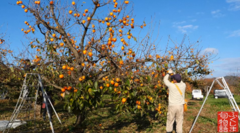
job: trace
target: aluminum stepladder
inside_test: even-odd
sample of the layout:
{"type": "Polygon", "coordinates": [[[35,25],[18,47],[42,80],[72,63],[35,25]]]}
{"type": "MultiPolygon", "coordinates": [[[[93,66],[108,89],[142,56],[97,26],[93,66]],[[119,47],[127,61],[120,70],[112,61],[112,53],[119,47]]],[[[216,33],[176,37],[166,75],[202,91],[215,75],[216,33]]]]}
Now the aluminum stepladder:
{"type": "MultiPolygon", "coordinates": [[[[238,106],[228,86],[224,78],[225,77],[219,77],[215,79],[212,83],[210,89],[209,89],[206,97],[198,113],[196,118],[195,119],[193,124],[189,132],[190,133],[191,133],[198,118],[207,99],[215,82],[217,82],[225,91],[226,89],[226,93],[228,97],[228,99],[233,111],[238,112],[239,115],[240,113],[240,111],[238,106]],[[221,80],[222,82],[222,83],[220,82],[221,80]]],[[[239,119],[240,121],[240,117],[238,117],[239,119]]]]}
{"type": "MultiPolygon", "coordinates": [[[[48,119],[49,117],[50,126],[52,133],[54,133],[54,130],[51,118],[50,116],[49,107],[47,103],[47,100],[53,110],[60,124],[62,124],[60,119],[59,118],[57,113],[52,104],[50,99],[49,98],[43,86],[40,74],[32,73],[27,73],[25,77],[21,92],[20,93],[17,103],[10,119],[3,133],[7,132],[8,133],[13,124],[18,116],[18,114],[22,111],[25,106],[30,107],[30,105],[25,105],[27,104],[26,101],[30,99],[34,99],[35,100],[33,109],[34,111],[34,121],[36,117],[36,106],[38,95],[39,88],[42,92],[43,96],[43,102],[45,103],[47,111],[48,119]],[[34,75],[36,79],[37,77],[37,85],[30,85],[29,81],[30,81],[31,78],[35,78],[33,77],[34,75]],[[34,90],[31,90],[31,87],[35,87],[35,97],[29,97],[30,93],[34,90]],[[28,79],[27,81],[28,77],[30,77],[29,80],[28,79]]],[[[28,110],[30,114],[30,110],[28,107],[26,110],[27,112],[28,110]]]]}

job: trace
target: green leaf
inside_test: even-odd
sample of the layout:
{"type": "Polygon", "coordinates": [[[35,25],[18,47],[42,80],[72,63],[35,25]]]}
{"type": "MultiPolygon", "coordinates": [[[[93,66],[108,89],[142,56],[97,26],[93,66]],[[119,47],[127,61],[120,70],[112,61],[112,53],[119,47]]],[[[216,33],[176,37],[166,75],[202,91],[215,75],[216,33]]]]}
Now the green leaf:
{"type": "Polygon", "coordinates": [[[159,71],[161,71],[160,67],[157,65],[156,69],[159,71]]]}
{"type": "Polygon", "coordinates": [[[35,42],[40,43],[38,39],[35,40],[37,41],[35,42]]]}
{"type": "Polygon", "coordinates": [[[152,67],[156,64],[154,63],[152,63],[151,66],[152,67]]]}
{"type": "Polygon", "coordinates": [[[82,84],[80,82],[78,85],[79,89],[83,88],[82,87],[82,84]]]}
{"type": "Polygon", "coordinates": [[[147,76],[148,83],[149,82],[151,81],[151,77],[149,76],[147,76]]]}
{"type": "Polygon", "coordinates": [[[105,31],[105,32],[109,30],[109,27],[107,27],[105,31]]]}
{"type": "Polygon", "coordinates": [[[13,67],[10,67],[12,73],[13,71],[14,73],[14,71],[13,67]]]}
{"type": "Polygon", "coordinates": [[[116,110],[118,110],[119,106],[119,104],[116,105],[116,110]]]}
{"type": "Polygon", "coordinates": [[[101,100],[100,104],[101,102],[101,107],[104,107],[104,104],[101,100]]]}
{"type": "Polygon", "coordinates": [[[98,89],[98,83],[97,80],[94,84],[95,89],[98,89]]]}
{"type": "Polygon", "coordinates": [[[165,68],[168,68],[168,64],[166,63],[164,64],[165,68]]]}
{"type": "Polygon", "coordinates": [[[71,113],[71,108],[72,107],[68,106],[68,112],[71,113]]]}
{"type": "Polygon", "coordinates": [[[105,87],[103,90],[103,94],[104,93],[109,90],[108,89],[108,88],[105,87]]]}
{"type": "Polygon", "coordinates": [[[89,82],[87,82],[89,86],[92,86],[93,84],[94,83],[90,80],[87,81],[89,82]]]}
{"type": "Polygon", "coordinates": [[[137,43],[137,41],[136,37],[133,37],[134,41],[136,41],[137,43]]]}
{"type": "Polygon", "coordinates": [[[126,32],[130,35],[131,31],[131,29],[128,30],[130,31],[126,32]]]}
{"type": "Polygon", "coordinates": [[[83,106],[83,105],[82,101],[80,104],[79,102],[79,109],[82,110],[83,106]]]}
{"type": "Polygon", "coordinates": [[[199,64],[199,62],[200,61],[196,60],[196,63],[199,64]]]}
{"type": "Polygon", "coordinates": [[[151,108],[151,111],[154,111],[154,108],[151,108]]]}
{"type": "Polygon", "coordinates": [[[92,87],[92,92],[97,92],[99,90],[94,87],[93,89],[92,87]]]}
{"type": "Polygon", "coordinates": [[[129,87],[130,85],[130,81],[131,80],[127,79],[126,83],[129,87]]]}
{"type": "Polygon", "coordinates": [[[188,74],[188,70],[186,68],[185,73],[186,77],[188,74]]]}
{"type": "Polygon", "coordinates": [[[137,94],[137,91],[133,91],[132,94],[134,96],[138,95],[137,94]]]}

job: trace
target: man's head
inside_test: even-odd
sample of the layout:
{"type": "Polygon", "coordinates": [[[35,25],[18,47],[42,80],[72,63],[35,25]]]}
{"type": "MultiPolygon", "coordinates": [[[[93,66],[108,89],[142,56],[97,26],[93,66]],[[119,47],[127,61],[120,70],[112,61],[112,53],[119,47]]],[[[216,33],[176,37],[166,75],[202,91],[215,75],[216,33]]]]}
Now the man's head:
{"type": "Polygon", "coordinates": [[[172,79],[174,83],[180,83],[181,81],[181,75],[179,74],[174,74],[176,75],[172,75],[171,78],[172,79]]]}

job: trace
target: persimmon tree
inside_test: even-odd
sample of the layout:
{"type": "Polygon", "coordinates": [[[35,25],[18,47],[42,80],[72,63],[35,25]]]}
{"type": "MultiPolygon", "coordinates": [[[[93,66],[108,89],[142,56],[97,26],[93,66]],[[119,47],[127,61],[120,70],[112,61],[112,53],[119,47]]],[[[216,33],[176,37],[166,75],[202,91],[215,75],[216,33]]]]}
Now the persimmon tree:
{"type": "Polygon", "coordinates": [[[128,8],[129,0],[119,1],[115,0],[111,1],[107,1],[93,0],[83,4],[79,1],[69,3],[66,1],[57,0],[53,1],[45,1],[30,1],[26,3],[22,1],[17,1],[17,4],[23,8],[25,12],[32,15],[32,22],[24,21],[28,28],[23,28],[22,30],[29,40],[29,45],[32,49],[36,50],[36,54],[30,66],[33,72],[41,73],[45,82],[59,90],[66,101],[66,107],[77,116],[75,125],[81,125],[88,115],[91,110],[104,106],[103,95],[110,94],[115,105],[116,112],[129,112],[144,115],[155,113],[155,116],[160,116],[161,120],[165,121],[167,101],[167,89],[163,84],[162,79],[167,69],[171,67],[177,72],[183,75],[183,79],[190,80],[192,75],[200,75],[207,74],[209,70],[203,70],[210,59],[206,56],[201,56],[194,44],[186,46],[182,44],[176,45],[172,47],[164,47],[165,52],[158,49],[160,47],[149,37],[149,33],[145,34],[141,33],[142,37],[135,37],[134,33],[141,30],[147,26],[146,22],[136,24],[132,14],[132,10],[128,8]]]}
{"type": "Polygon", "coordinates": [[[24,72],[15,65],[13,60],[14,58],[13,51],[9,48],[10,44],[9,45],[8,40],[6,37],[6,33],[2,32],[1,30],[2,28],[0,27],[0,66],[0,92],[3,93],[1,92],[5,93],[5,97],[9,97],[10,99],[14,98],[18,96],[18,89],[22,84],[22,80],[24,72]]]}

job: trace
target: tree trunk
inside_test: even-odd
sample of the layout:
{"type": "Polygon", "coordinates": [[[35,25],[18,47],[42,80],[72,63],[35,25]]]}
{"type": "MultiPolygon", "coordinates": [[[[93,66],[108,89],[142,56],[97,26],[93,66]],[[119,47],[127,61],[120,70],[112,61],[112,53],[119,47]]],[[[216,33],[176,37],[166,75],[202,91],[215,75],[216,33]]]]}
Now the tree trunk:
{"type": "Polygon", "coordinates": [[[84,131],[83,124],[82,126],[84,119],[85,121],[85,116],[83,114],[79,114],[78,116],[77,114],[77,118],[74,125],[75,127],[78,126],[81,130],[78,132],[83,133],[84,131]]]}

